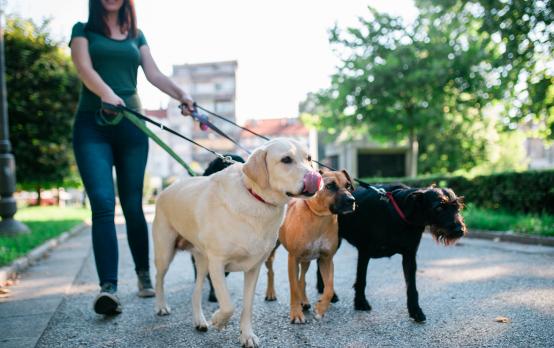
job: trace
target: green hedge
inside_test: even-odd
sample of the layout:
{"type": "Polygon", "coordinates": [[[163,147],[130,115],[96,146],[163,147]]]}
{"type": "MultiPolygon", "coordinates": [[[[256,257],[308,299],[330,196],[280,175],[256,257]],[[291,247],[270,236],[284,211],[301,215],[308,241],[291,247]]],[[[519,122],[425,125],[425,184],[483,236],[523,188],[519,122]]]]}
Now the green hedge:
{"type": "Polygon", "coordinates": [[[465,201],[482,208],[493,209],[499,209],[507,211],[527,213],[541,213],[554,214],[554,170],[545,170],[543,171],[529,171],[520,173],[508,172],[490,175],[478,176],[472,179],[461,176],[434,176],[413,178],[392,178],[378,179],[372,178],[364,180],[370,183],[401,183],[415,187],[424,187],[432,184],[453,189],[457,195],[465,196],[465,201]]]}

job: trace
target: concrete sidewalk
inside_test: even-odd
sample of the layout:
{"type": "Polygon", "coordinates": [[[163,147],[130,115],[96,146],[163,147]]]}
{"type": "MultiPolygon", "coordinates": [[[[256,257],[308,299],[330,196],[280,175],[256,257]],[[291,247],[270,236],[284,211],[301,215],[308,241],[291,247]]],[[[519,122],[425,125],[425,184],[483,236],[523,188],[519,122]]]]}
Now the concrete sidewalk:
{"type": "MultiPolygon", "coordinates": [[[[286,253],[282,247],[278,249],[274,266],[278,301],[265,303],[266,271],[262,270],[256,291],[254,310],[254,327],[263,347],[357,347],[398,346],[402,347],[487,346],[499,347],[514,346],[553,347],[554,340],[554,248],[466,239],[450,248],[437,246],[427,234],[423,239],[418,258],[418,279],[420,303],[429,320],[424,324],[416,324],[408,317],[400,256],[370,261],[368,276],[367,296],[374,309],[370,312],[354,311],[352,305],[357,253],[347,242],[343,243],[335,258],[335,287],[340,299],[321,321],[314,320],[312,313],[307,313],[308,325],[291,325],[288,319],[288,286],[286,253]],[[494,320],[499,316],[509,317],[509,323],[499,323],[494,320]]],[[[171,316],[159,317],[154,314],[154,299],[141,299],[136,296],[136,279],[123,225],[117,224],[120,253],[119,276],[119,295],[123,304],[123,313],[111,319],[94,314],[91,303],[98,292],[96,269],[91,251],[90,228],[70,239],[40,263],[29,269],[7,297],[0,299],[0,347],[238,347],[238,327],[242,298],[242,274],[232,272],[227,281],[231,296],[237,308],[228,328],[220,332],[210,327],[207,333],[195,332],[191,322],[191,298],[194,276],[189,253],[177,253],[166,277],[168,301],[173,310],[171,316]]],[[[312,266],[307,275],[308,295],[313,304],[317,298],[314,287],[316,269],[312,266]]],[[[217,309],[217,305],[207,302],[207,287],[202,301],[207,319],[217,309]]]]}
{"type": "Polygon", "coordinates": [[[0,346],[5,348],[12,347],[34,347],[46,328],[50,320],[72,287],[75,278],[80,271],[85,261],[89,256],[91,251],[90,228],[85,228],[77,235],[70,238],[55,250],[46,258],[30,268],[22,274],[18,282],[9,288],[8,295],[0,299],[0,346]]]}

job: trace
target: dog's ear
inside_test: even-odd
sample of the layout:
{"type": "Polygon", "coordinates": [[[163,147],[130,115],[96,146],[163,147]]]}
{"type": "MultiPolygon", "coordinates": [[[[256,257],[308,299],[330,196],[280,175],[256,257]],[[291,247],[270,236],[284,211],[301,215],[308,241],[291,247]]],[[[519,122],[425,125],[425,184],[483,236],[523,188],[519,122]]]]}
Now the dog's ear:
{"type": "Polygon", "coordinates": [[[330,171],[330,170],[324,167],[320,167],[318,171],[320,175],[323,175],[325,173],[330,171]]]}
{"type": "Polygon", "coordinates": [[[355,188],[354,185],[354,184],[350,176],[347,171],[343,169],[343,170],[340,171],[344,174],[348,181],[350,185],[350,187],[349,191],[353,192],[355,188]]]}
{"type": "Polygon", "coordinates": [[[266,150],[258,149],[250,156],[244,165],[242,170],[246,176],[256,183],[259,187],[263,189],[269,187],[269,175],[266,158],[267,154],[266,150]]]}
{"type": "Polygon", "coordinates": [[[350,184],[354,184],[352,182],[352,180],[350,176],[347,171],[343,169],[343,170],[340,171],[345,175],[347,179],[350,183],[350,184]]]}
{"type": "Polygon", "coordinates": [[[415,202],[420,201],[423,197],[425,192],[422,190],[416,190],[408,195],[408,198],[414,201],[415,202]]]}

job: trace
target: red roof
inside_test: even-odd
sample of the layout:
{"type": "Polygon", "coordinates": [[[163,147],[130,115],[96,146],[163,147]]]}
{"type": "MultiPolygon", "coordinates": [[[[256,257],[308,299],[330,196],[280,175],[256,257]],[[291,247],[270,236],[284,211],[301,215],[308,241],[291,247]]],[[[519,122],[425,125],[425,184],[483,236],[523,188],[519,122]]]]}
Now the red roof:
{"type": "Polygon", "coordinates": [[[145,114],[148,116],[159,118],[167,118],[167,109],[154,109],[156,110],[145,109],[145,114]]]}
{"type": "MultiPolygon", "coordinates": [[[[243,126],[259,134],[270,137],[281,136],[309,136],[309,130],[302,124],[298,118],[281,118],[277,119],[270,119],[248,120],[243,126]]],[[[255,136],[251,133],[246,131],[242,131],[240,136],[245,138],[255,136]]]]}

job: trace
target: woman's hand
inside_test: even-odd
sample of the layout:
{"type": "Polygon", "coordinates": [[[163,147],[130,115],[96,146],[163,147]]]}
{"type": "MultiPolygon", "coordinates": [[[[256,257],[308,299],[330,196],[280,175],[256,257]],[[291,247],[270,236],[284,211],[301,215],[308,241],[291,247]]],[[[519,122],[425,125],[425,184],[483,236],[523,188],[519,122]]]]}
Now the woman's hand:
{"type": "Polygon", "coordinates": [[[190,116],[194,110],[194,103],[192,99],[188,94],[184,93],[183,93],[179,100],[181,104],[182,105],[181,110],[182,115],[186,116],[190,116]]]}
{"type": "MultiPolygon", "coordinates": [[[[101,97],[102,102],[105,103],[117,106],[125,106],[125,101],[124,103],[123,99],[118,96],[112,91],[111,93],[105,94],[107,95],[101,97]]],[[[107,115],[115,115],[118,113],[114,111],[109,109],[102,109],[103,113],[107,115]]]]}
{"type": "Polygon", "coordinates": [[[112,92],[100,97],[103,103],[111,104],[117,106],[122,105],[120,106],[125,106],[125,101],[124,103],[123,99],[118,96],[113,92],[112,92]]]}

